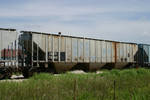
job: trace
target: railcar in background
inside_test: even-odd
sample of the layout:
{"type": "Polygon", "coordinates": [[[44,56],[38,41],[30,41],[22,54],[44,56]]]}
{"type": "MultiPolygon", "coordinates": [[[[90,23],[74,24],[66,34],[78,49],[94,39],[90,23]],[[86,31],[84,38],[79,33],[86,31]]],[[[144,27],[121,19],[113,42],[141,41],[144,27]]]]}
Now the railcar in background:
{"type": "Polygon", "coordinates": [[[138,51],[136,53],[135,57],[135,61],[136,61],[138,66],[141,67],[149,67],[150,65],[150,45],[146,44],[138,44],[138,51]]]}
{"type": "Polygon", "coordinates": [[[17,33],[16,29],[10,29],[0,28],[0,79],[8,77],[6,78],[10,78],[12,74],[12,70],[15,69],[19,68],[18,67],[18,55],[17,57],[18,53],[17,42],[18,37],[17,39],[18,31],[17,33]]]}

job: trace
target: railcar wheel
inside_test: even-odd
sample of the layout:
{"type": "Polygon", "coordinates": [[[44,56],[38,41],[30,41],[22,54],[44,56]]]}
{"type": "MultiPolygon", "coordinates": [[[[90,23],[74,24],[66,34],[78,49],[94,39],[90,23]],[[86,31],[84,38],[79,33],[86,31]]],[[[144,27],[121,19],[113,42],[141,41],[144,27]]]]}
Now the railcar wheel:
{"type": "Polygon", "coordinates": [[[37,69],[33,68],[32,67],[29,71],[29,77],[31,77],[37,74],[38,74],[37,69]]]}
{"type": "Polygon", "coordinates": [[[4,69],[2,68],[0,68],[0,80],[4,78],[4,69]]]}
{"type": "Polygon", "coordinates": [[[11,79],[12,75],[12,72],[5,72],[4,77],[6,79],[11,79]]]}
{"type": "Polygon", "coordinates": [[[0,73],[0,80],[4,78],[4,74],[2,73],[0,73]]]}
{"type": "Polygon", "coordinates": [[[28,78],[29,76],[29,70],[28,69],[24,69],[22,72],[22,73],[24,77],[24,78],[28,78]]]}
{"type": "Polygon", "coordinates": [[[50,74],[54,74],[54,70],[52,69],[46,69],[46,71],[45,72],[50,74]]]}
{"type": "Polygon", "coordinates": [[[4,79],[10,79],[12,76],[12,69],[11,68],[7,68],[3,70],[4,75],[3,78],[4,79]]]}

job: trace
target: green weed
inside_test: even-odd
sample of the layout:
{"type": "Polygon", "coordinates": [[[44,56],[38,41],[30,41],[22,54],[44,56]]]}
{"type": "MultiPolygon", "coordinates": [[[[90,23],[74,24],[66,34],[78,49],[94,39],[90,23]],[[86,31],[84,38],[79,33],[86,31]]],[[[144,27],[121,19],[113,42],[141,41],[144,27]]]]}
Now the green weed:
{"type": "Polygon", "coordinates": [[[150,99],[150,79],[149,81],[150,74],[150,70],[141,68],[142,69],[133,69],[117,70],[103,71],[103,73],[97,74],[93,73],[81,74],[73,74],[69,73],[65,74],[54,75],[42,73],[34,76],[22,82],[0,82],[0,94],[1,100],[74,100],[72,99],[81,100],[111,100],[115,98],[117,100],[146,100],[150,99]],[[115,84],[114,86],[114,82],[115,80],[115,84]]]}

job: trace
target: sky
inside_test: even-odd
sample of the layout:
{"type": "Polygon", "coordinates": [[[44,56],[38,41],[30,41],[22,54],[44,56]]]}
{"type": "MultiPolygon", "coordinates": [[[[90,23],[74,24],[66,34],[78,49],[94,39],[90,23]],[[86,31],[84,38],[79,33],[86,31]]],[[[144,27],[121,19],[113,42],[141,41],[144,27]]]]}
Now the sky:
{"type": "Polygon", "coordinates": [[[21,32],[21,30],[32,31],[45,32],[57,34],[60,32],[64,35],[68,35],[82,37],[87,37],[99,39],[118,41],[129,42],[137,43],[150,44],[150,0],[0,0],[0,28],[14,28],[21,32]]]}

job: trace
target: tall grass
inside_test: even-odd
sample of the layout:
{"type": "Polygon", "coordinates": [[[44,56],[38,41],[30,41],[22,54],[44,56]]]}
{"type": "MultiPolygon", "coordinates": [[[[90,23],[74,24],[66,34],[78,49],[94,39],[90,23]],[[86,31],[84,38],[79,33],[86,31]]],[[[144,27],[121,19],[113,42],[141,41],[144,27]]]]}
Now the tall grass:
{"type": "Polygon", "coordinates": [[[71,74],[71,73],[56,75],[58,76],[42,73],[38,75],[34,76],[27,80],[22,82],[0,82],[0,100],[74,100],[72,99],[81,100],[110,100],[114,99],[114,93],[115,95],[115,99],[118,100],[149,100],[150,98],[150,70],[148,69],[128,69],[124,70],[118,70],[104,71],[104,73],[98,74],[93,73],[83,74],[71,74]],[[116,84],[114,89],[114,80],[116,84]]]}

